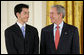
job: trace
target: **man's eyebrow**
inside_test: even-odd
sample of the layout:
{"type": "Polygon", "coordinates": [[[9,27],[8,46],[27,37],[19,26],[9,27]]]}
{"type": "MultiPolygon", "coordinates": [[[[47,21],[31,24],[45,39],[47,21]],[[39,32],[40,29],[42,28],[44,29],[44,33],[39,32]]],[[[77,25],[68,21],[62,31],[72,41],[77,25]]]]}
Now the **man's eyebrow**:
{"type": "Polygon", "coordinates": [[[29,12],[24,12],[27,13],[31,13],[29,12]]]}

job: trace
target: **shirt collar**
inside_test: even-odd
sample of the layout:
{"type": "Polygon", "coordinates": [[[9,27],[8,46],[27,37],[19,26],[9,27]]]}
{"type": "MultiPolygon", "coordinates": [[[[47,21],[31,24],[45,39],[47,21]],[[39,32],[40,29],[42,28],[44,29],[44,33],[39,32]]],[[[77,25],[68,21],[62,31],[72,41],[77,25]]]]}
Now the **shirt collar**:
{"type": "Polygon", "coordinates": [[[21,23],[17,22],[17,23],[21,29],[22,26],[26,27],[24,26],[26,26],[25,22],[23,26],[21,23]]]}
{"type": "MultiPolygon", "coordinates": [[[[64,28],[63,27],[64,22],[62,21],[59,25],[60,29],[64,28]]],[[[57,24],[54,23],[54,30],[56,28],[57,24]]]]}

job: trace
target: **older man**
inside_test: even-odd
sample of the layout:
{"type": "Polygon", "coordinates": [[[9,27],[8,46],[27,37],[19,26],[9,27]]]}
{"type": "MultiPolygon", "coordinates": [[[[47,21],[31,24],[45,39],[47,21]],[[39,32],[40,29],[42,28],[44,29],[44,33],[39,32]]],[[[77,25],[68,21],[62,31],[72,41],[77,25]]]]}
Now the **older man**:
{"type": "Polygon", "coordinates": [[[42,54],[79,54],[79,36],[77,27],[67,24],[63,21],[63,19],[65,15],[66,11],[65,13],[65,8],[63,6],[59,5],[55,5],[51,7],[50,11],[50,15],[51,21],[53,24],[50,25],[43,28],[41,33],[41,37],[40,52],[42,54]]]}

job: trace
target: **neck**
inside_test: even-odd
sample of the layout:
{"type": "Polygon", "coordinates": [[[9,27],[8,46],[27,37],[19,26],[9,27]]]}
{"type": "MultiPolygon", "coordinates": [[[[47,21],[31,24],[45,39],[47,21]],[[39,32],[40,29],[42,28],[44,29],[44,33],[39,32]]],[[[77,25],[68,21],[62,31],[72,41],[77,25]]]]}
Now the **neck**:
{"type": "Polygon", "coordinates": [[[61,18],[60,20],[56,20],[55,24],[59,25],[63,20],[61,18]]]}
{"type": "Polygon", "coordinates": [[[24,25],[24,22],[23,22],[19,20],[16,20],[23,25],[24,25]]]}

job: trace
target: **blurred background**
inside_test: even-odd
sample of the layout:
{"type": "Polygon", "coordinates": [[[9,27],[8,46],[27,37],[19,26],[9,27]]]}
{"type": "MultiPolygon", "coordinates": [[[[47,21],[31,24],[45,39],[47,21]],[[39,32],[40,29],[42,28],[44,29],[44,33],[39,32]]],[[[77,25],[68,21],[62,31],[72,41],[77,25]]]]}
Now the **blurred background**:
{"type": "Polygon", "coordinates": [[[54,5],[58,4],[64,6],[66,10],[66,16],[64,17],[64,21],[69,24],[72,25],[76,26],[77,27],[79,32],[79,36],[80,50],[80,54],[83,54],[83,1],[1,1],[1,54],[7,54],[7,52],[5,44],[4,30],[8,27],[14,24],[15,22],[16,24],[17,19],[14,14],[14,9],[15,5],[19,4],[20,3],[28,4],[29,6],[29,10],[30,14],[29,15],[29,19],[27,23],[28,24],[33,26],[37,28],[39,33],[39,42],[40,40],[41,29],[46,26],[52,24],[50,20],[49,14],[50,16],[49,11],[50,13],[50,8],[53,4],[54,5]]]}

